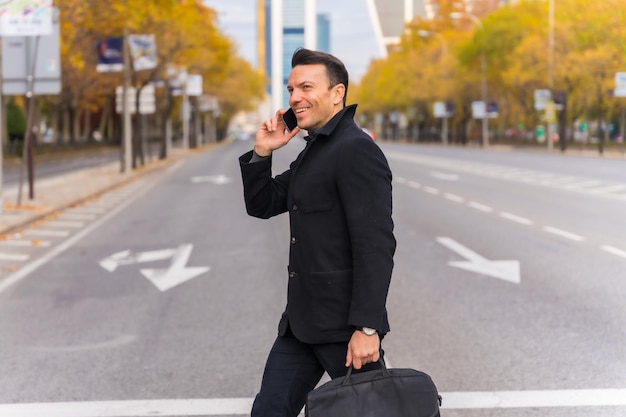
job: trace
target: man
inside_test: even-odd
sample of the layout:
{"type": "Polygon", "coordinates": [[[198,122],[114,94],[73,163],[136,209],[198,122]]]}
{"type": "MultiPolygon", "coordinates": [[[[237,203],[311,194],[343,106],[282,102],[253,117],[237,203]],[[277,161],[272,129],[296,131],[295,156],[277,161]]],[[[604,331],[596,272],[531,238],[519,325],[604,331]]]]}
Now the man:
{"type": "Polygon", "coordinates": [[[357,105],[345,106],[349,76],[342,62],[332,55],[300,48],[292,56],[292,70],[288,79],[289,105],[296,115],[298,127],[289,132],[282,120],[283,110],[278,110],[274,117],[264,122],[257,133],[254,149],[240,157],[247,214],[264,219],[289,211],[291,233],[288,272],[288,292],[287,305],[279,324],[278,335],[267,360],[260,391],[253,404],[252,417],[296,417],[304,405],[308,392],[314,388],[326,371],[333,378],[346,375],[348,365],[362,371],[379,368],[377,362],[382,355],[381,340],[389,330],[386,308],[386,299],[391,277],[396,242],[393,234],[391,173],[385,157],[373,140],[356,125],[353,119],[357,105]],[[308,130],[306,146],[287,171],[271,178],[272,153],[288,143],[301,129],[308,130]]]}

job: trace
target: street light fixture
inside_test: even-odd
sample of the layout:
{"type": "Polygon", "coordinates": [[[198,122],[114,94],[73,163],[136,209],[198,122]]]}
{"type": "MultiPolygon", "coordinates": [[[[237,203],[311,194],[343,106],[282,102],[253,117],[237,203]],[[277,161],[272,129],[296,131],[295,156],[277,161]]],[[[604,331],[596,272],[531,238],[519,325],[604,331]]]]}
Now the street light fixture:
{"type": "MultiPolygon", "coordinates": [[[[489,146],[488,120],[487,87],[486,72],[487,68],[486,57],[485,44],[483,40],[483,44],[481,47],[481,78],[482,100],[484,104],[484,112],[482,120],[482,134],[483,146],[489,146]]],[[[449,15],[452,19],[459,19],[465,17],[469,18],[482,32],[484,30],[484,26],[480,19],[471,13],[461,12],[454,12],[449,15]]]]}
{"type": "MultiPolygon", "coordinates": [[[[426,30],[418,30],[418,35],[422,37],[430,37],[435,36],[441,41],[442,45],[442,61],[444,66],[446,62],[448,49],[447,42],[443,35],[439,33],[426,30]]],[[[447,111],[446,107],[446,113],[442,119],[442,128],[441,139],[443,145],[447,145],[448,141],[448,128],[447,111]]],[[[445,83],[447,76],[447,70],[444,68],[442,77],[445,83]]],[[[448,101],[444,100],[444,104],[448,101]]]]}

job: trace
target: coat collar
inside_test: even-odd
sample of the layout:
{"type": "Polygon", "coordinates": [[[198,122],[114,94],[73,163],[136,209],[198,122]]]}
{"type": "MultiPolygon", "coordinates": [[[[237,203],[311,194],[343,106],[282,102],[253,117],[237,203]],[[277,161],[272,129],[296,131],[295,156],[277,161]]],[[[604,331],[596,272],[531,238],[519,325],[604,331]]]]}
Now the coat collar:
{"type": "Polygon", "coordinates": [[[330,136],[343,119],[353,119],[357,108],[357,104],[353,104],[345,107],[336,114],[323,126],[319,129],[315,131],[308,131],[309,135],[304,139],[308,142],[311,140],[316,138],[321,135],[326,136],[330,136]]]}

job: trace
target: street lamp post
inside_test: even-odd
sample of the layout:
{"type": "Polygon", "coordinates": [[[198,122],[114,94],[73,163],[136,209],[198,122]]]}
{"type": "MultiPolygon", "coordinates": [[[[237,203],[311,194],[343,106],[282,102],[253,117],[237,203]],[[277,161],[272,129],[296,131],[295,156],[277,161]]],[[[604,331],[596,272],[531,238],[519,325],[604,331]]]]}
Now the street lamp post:
{"type": "MultiPolygon", "coordinates": [[[[442,60],[444,67],[442,73],[442,77],[445,83],[447,76],[446,64],[447,54],[448,48],[446,39],[440,33],[423,30],[419,30],[417,35],[424,37],[428,37],[435,36],[441,41],[442,45],[442,60]]],[[[441,138],[443,146],[448,144],[448,130],[447,105],[446,107],[446,113],[442,119],[442,129],[441,138]]],[[[447,93],[444,100],[444,103],[447,103],[447,93]]]]}
{"type": "MultiPolygon", "coordinates": [[[[487,86],[486,74],[487,68],[485,45],[484,40],[481,49],[481,80],[482,100],[484,104],[484,112],[482,120],[482,134],[483,146],[488,147],[489,145],[488,119],[487,86]]],[[[468,18],[482,31],[484,30],[484,26],[480,19],[470,13],[453,12],[449,14],[452,19],[458,19],[464,17],[468,18]]]]}
{"type": "MultiPolygon", "coordinates": [[[[555,10],[554,0],[549,0],[549,21],[548,58],[549,85],[552,98],[552,102],[554,102],[554,8],[555,10]]],[[[553,150],[553,134],[555,130],[555,125],[554,121],[550,120],[548,121],[547,144],[548,150],[553,150]]]]}

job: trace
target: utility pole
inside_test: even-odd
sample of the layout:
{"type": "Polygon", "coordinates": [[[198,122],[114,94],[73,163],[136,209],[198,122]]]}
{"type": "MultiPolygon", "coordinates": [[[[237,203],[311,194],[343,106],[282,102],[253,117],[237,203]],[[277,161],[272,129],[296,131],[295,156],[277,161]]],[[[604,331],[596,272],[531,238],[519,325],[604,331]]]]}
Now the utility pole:
{"type": "Polygon", "coordinates": [[[131,117],[129,105],[130,69],[130,54],[128,42],[128,29],[126,24],[124,25],[123,44],[123,79],[124,79],[122,91],[123,100],[122,102],[123,124],[123,161],[122,172],[129,174],[132,169],[132,134],[131,117]]]}
{"type": "MultiPolygon", "coordinates": [[[[554,88],[554,11],[555,7],[554,0],[549,0],[549,28],[548,51],[549,57],[548,55],[549,86],[551,93],[553,104],[555,95],[554,88]]],[[[550,152],[553,148],[553,140],[552,138],[555,131],[555,122],[556,118],[547,121],[548,128],[547,131],[547,145],[550,152]]]]}
{"type": "Polygon", "coordinates": [[[5,128],[6,126],[4,118],[4,107],[3,88],[2,55],[2,36],[0,36],[0,214],[2,214],[4,205],[3,192],[3,149],[5,140],[4,135],[5,128]]]}
{"type": "Polygon", "coordinates": [[[185,151],[189,149],[189,119],[190,111],[187,90],[188,74],[186,68],[181,71],[182,81],[182,105],[181,109],[182,119],[182,146],[185,151]]]}
{"type": "MultiPolygon", "coordinates": [[[[34,89],[35,85],[36,67],[40,34],[35,37],[33,57],[31,67],[31,71],[27,78],[27,89],[26,96],[28,100],[27,125],[24,140],[22,166],[20,170],[20,177],[18,194],[17,205],[21,205],[23,174],[23,164],[27,163],[29,187],[29,198],[34,200],[34,178],[33,143],[33,135],[32,135],[34,120],[35,93],[34,89]]],[[[31,52],[27,50],[27,53],[31,52]]]]}

